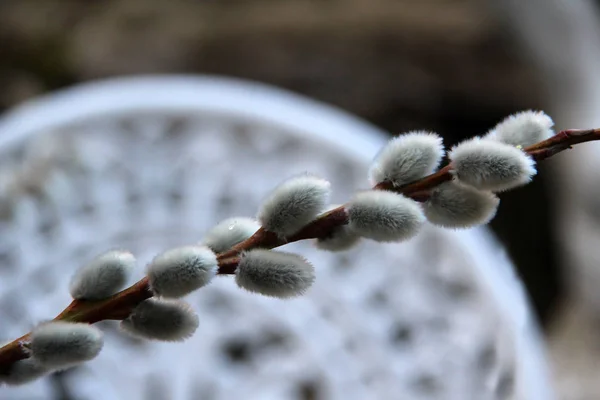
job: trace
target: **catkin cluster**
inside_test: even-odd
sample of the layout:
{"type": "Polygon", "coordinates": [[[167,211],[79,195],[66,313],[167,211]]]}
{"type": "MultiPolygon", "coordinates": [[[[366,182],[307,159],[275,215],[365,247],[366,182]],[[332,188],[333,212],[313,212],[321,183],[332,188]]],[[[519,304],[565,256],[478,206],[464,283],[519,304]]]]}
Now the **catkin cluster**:
{"type": "MultiPolygon", "coordinates": [[[[411,132],[392,139],[374,159],[368,174],[374,189],[359,191],[345,205],[331,205],[329,201],[331,186],[328,181],[310,174],[299,175],[283,182],[264,199],[255,218],[242,217],[227,219],[210,230],[199,243],[168,250],[157,256],[146,266],[146,278],[151,295],[134,306],[120,322],[123,331],[141,338],[164,341],[180,341],[192,336],[199,324],[199,317],[181,298],[207,285],[219,274],[234,274],[237,285],[247,291],[280,298],[290,298],[304,294],[316,279],[313,266],[300,255],[273,250],[268,246],[252,240],[260,231],[272,234],[282,244],[312,223],[335,212],[345,218],[321,235],[313,236],[317,248],[330,251],[346,250],[357,244],[361,238],[384,242],[397,242],[413,238],[426,222],[446,228],[465,228],[489,222],[495,214],[500,201],[496,194],[528,183],[536,173],[534,161],[522,148],[546,139],[552,135],[553,120],[541,112],[526,111],[507,118],[484,136],[471,139],[457,145],[446,154],[441,138],[433,133],[421,131],[411,132]],[[437,171],[446,155],[449,161],[445,168],[453,175],[451,179],[416,195],[404,189],[437,171]],[[227,272],[221,269],[226,261],[227,272]]],[[[102,333],[90,324],[57,319],[41,324],[20,344],[30,357],[12,364],[8,370],[0,371],[0,383],[23,384],[50,372],[90,360],[100,352],[103,344],[102,333]]],[[[107,302],[125,286],[136,263],[134,256],[126,251],[111,251],[96,258],[76,272],[70,284],[70,293],[77,302],[107,302]]]]}

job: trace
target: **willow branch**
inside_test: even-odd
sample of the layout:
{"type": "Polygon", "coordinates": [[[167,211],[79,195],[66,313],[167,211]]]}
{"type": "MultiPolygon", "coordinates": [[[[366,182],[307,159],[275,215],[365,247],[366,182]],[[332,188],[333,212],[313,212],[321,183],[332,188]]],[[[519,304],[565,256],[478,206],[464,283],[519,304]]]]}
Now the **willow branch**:
{"type": "MultiPolygon", "coordinates": [[[[288,238],[282,238],[261,228],[251,237],[218,255],[220,275],[234,274],[239,262],[239,254],[250,249],[259,248],[271,249],[290,243],[303,240],[328,237],[336,228],[349,223],[345,204],[322,215],[288,238]]],[[[75,300],[54,319],[92,324],[104,320],[122,320],[128,317],[136,305],[153,296],[147,277],[132,286],[104,300],[98,301],[89,301],[75,300]]],[[[571,129],[562,131],[548,139],[523,149],[537,162],[544,160],[570,148],[574,145],[590,141],[600,140],[600,129],[581,130],[571,129]]],[[[426,200],[428,192],[442,183],[453,180],[452,165],[447,165],[435,173],[404,186],[396,187],[389,182],[383,182],[376,185],[373,189],[394,191],[419,201],[426,200]]],[[[12,363],[30,357],[25,345],[29,340],[29,333],[0,348],[0,372],[9,368],[12,363]]]]}

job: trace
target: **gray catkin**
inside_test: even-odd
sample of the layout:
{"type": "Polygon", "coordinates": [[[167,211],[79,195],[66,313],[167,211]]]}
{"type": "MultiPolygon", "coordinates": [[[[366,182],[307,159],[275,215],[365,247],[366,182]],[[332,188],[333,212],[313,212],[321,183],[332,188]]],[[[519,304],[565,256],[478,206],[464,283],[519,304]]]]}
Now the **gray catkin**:
{"type": "Polygon", "coordinates": [[[333,229],[331,235],[323,238],[318,238],[315,242],[318,249],[335,252],[348,250],[357,244],[360,240],[360,236],[355,233],[349,226],[343,225],[333,229]]]}
{"type": "Polygon", "coordinates": [[[422,131],[416,131],[401,135],[393,139],[382,149],[373,162],[369,172],[370,180],[373,185],[387,180],[396,186],[400,186],[416,180],[430,174],[435,171],[439,165],[444,154],[443,140],[439,136],[433,133],[422,131]]]}
{"type": "Polygon", "coordinates": [[[240,287],[249,291],[272,297],[284,298],[295,297],[304,294],[313,283],[315,279],[313,266],[302,257],[296,254],[260,249],[254,249],[242,254],[240,262],[236,270],[236,282],[240,287]]]}
{"type": "MultiPolygon", "coordinates": [[[[330,235],[326,237],[318,238],[315,241],[316,247],[322,250],[335,252],[348,250],[357,244],[360,240],[360,236],[350,229],[349,225],[342,225],[334,228],[330,235]]],[[[330,205],[325,212],[328,212],[339,207],[339,205],[330,205]]]]}
{"type": "Polygon", "coordinates": [[[242,217],[235,217],[233,218],[229,218],[221,222],[208,231],[202,239],[202,244],[210,248],[213,252],[218,253],[223,252],[229,249],[233,246],[249,238],[260,228],[260,224],[254,219],[242,217]]]}
{"type": "Polygon", "coordinates": [[[527,110],[512,115],[506,118],[495,126],[486,136],[486,138],[499,141],[514,146],[519,146],[526,147],[547,139],[555,134],[552,128],[554,123],[551,117],[540,111],[527,110]]]}
{"type": "Polygon", "coordinates": [[[478,190],[472,187],[455,182],[447,182],[432,190],[430,197],[423,205],[424,212],[426,217],[432,224],[448,228],[465,228],[488,223],[495,215],[500,201],[498,197],[491,192],[478,190]]]}
{"type": "Polygon", "coordinates": [[[449,154],[455,176],[462,182],[478,189],[499,192],[515,188],[529,183],[536,172],[534,159],[521,150],[509,145],[488,139],[475,138],[464,142],[454,147],[449,154]]]}
{"type": "Polygon", "coordinates": [[[270,193],[260,206],[257,217],[265,230],[275,233],[282,237],[286,237],[295,233],[321,213],[329,201],[330,189],[330,183],[323,179],[307,174],[289,179],[281,184],[270,193]]]}
{"type": "Polygon", "coordinates": [[[147,267],[146,271],[150,286],[152,290],[156,295],[169,298],[176,298],[184,296],[208,284],[217,273],[218,265],[217,259],[215,254],[212,250],[205,246],[185,246],[177,248],[170,249],[155,257],[147,267]]]}
{"type": "Polygon", "coordinates": [[[135,266],[135,258],[131,253],[123,251],[111,251],[97,257],[76,271],[70,283],[69,290],[71,295],[74,299],[85,300],[98,300],[106,298],[116,293],[124,287],[131,273],[135,266]]]}
{"type": "Polygon", "coordinates": [[[372,190],[356,193],[348,205],[349,226],[355,233],[363,237],[382,242],[389,242],[406,240],[416,235],[419,231],[425,220],[422,209],[418,203],[401,195],[392,192],[372,190]]]}
{"type": "Polygon", "coordinates": [[[103,346],[103,336],[101,331],[97,328],[85,323],[73,323],[58,321],[53,321],[41,325],[34,329],[31,336],[30,350],[34,359],[42,366],[50,368],[65,368],[75,364],[90,360],[97,356],[103,346]]]}
{"type": "Polygon", "coordinates": [[[199,324],[199,320],[198,316],[191,308],[188,304],[180,300],[167,300],[149,299],[140,303],[133,311],[130,316],[121,322],[121,328],[126,332],[134,336],[147,339],[166,341],[182,341],[192,336],[199,324]]]}

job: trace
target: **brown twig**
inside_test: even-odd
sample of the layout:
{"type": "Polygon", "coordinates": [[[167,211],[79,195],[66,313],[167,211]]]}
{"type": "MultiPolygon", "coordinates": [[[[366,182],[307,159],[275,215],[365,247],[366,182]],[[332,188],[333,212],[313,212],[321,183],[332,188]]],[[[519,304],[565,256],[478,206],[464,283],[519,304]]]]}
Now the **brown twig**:
{"type": "MultiPolygon", "coordinates": [[[[250,238],[236,245],[229,250],[218,255],[219,265],[219,274],[234,274],[239,261],[239,253],[256,248],[275,248],[295,241],[326,237],[332,233],[335,228],[348,223],[348,215],[343,205],[322,215],[288,238],[282,238],[261,228],[250,238]]],[[[93,323],[104,320],[121,320],[127,318],[135,306],[153,295],[146,277],[132,286],[102,301],[85,301],[75,300],[54,319],[74,322],[93,323]]],[[[574,130],[563,130],[551,138],[523,149],[536,161],[542,161],[577,144],[600,139],[600,129],[574,130]]],[[[404,186],[395,187],[389,182],[378,183],[373,189],[394,191],[419,201],[425,200],[429,191],[439,185],[453,179],[451,165],[447,165],[435,173],[404,186]]],[[[0,372],[9,368],[14,362],[30,357],[24,345],[28,340],[30,334],[27,334],[0,348],[0,372]]]]}

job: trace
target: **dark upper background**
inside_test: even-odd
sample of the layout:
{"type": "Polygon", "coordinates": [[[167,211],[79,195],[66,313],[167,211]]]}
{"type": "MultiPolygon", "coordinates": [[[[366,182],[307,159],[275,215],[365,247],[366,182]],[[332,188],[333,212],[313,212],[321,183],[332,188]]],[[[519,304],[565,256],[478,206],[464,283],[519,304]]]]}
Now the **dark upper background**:
{"type": "MultiPolygon", "coordinates": [[[[98,0],[2,0],[0,6],[0,110],[4,110],[34,96],[83,81],[117,75],[147,73],[214,73],[246,78],[273,84],[341,107],[393,133],[399,133],[412,129],[428,129],[438,131],[450,145],[466,137],[483,133],[508,114],[518,110],[544,108],[543,83],[534,66],[522,57],[519,39],[483,2],[476,0],[242,0],[169,0],[98,0]]],[[[508,248],[528,288],[537,311],[544,323],[551,317],[562,296],[561,278],[553,248],[549,212],[551,199],[545,192],[548,175],[542,172],[531,186],[501,196],[503,204],[492,226],[508,248]]]]}

